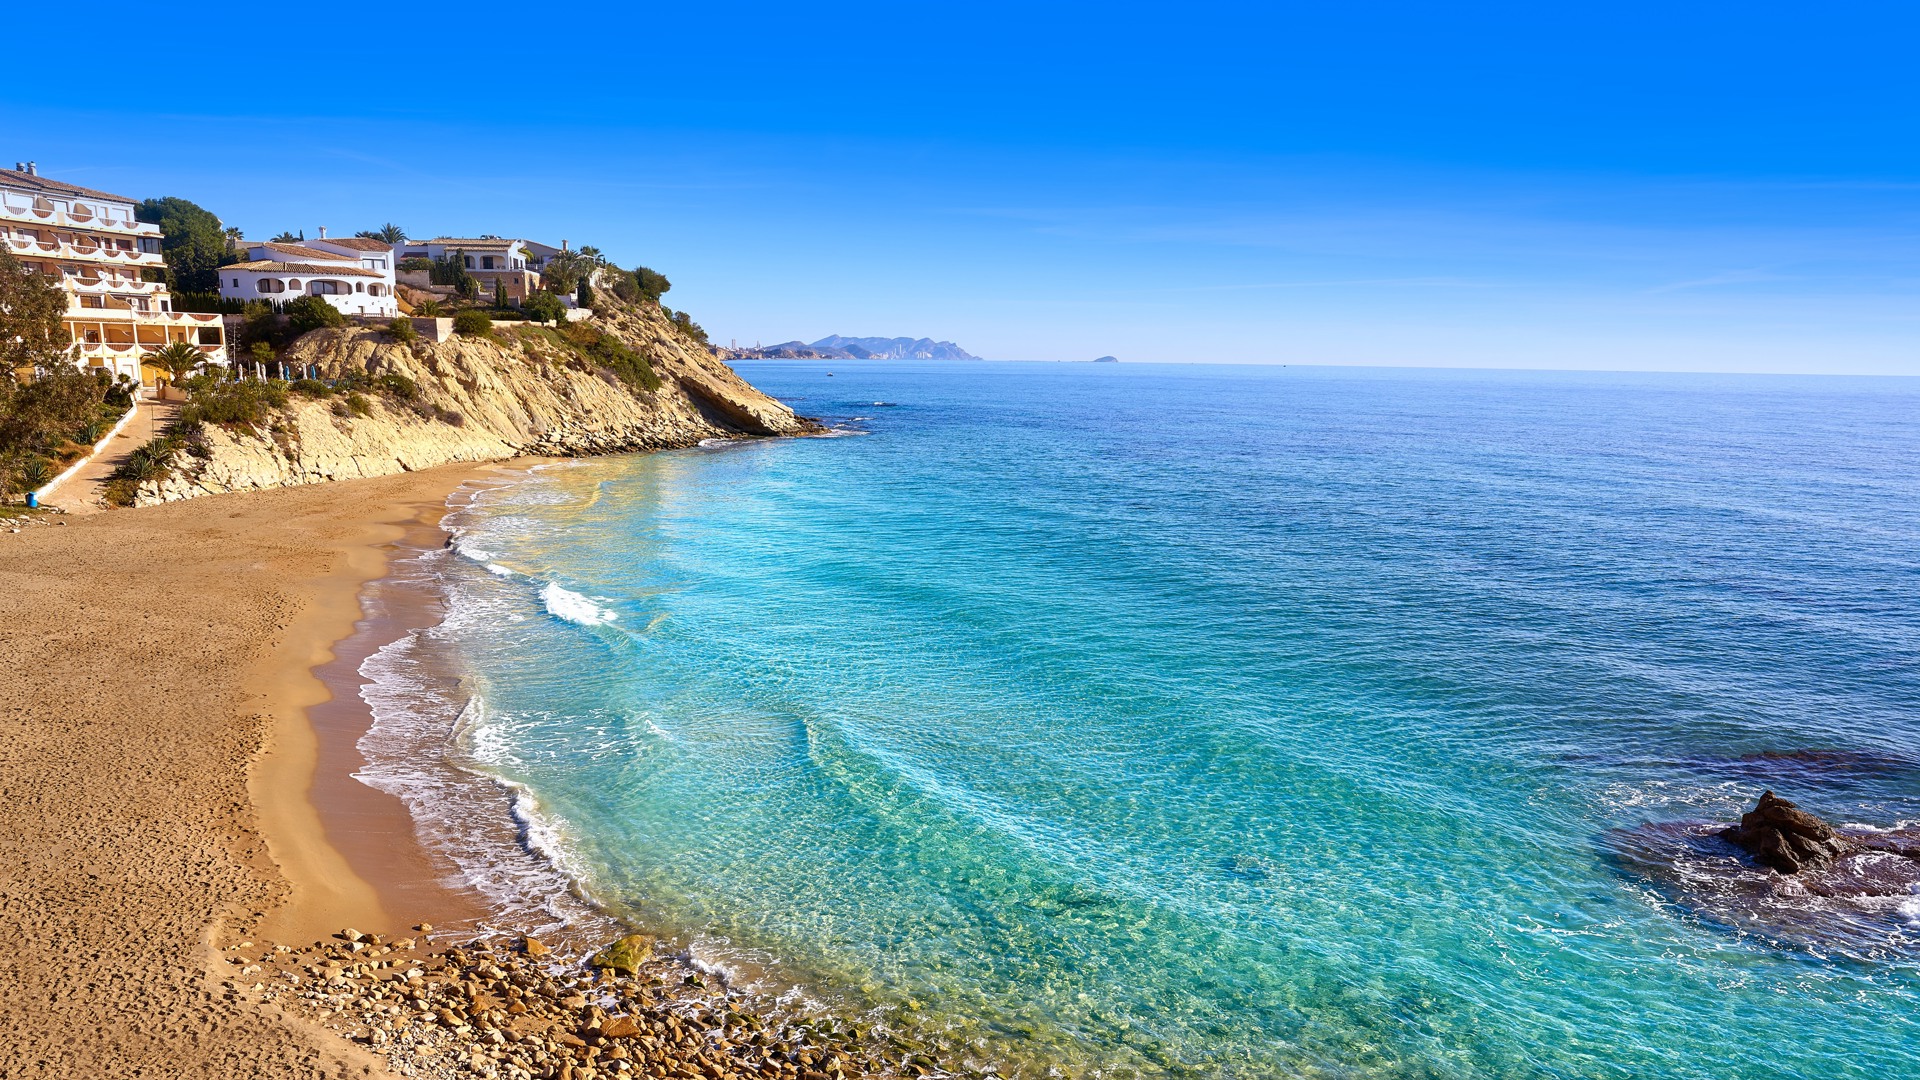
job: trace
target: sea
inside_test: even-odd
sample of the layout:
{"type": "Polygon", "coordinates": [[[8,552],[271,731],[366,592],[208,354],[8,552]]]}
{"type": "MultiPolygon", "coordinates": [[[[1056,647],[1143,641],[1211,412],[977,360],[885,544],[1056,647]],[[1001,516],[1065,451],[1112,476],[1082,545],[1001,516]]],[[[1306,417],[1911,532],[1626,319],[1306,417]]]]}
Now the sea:
{"type": "Polygon", "coordinates": [[[425,837],[511,920],[530,927],[614,920],[660,933],[703,965],[788,1006],[862,1017],[1013,1077],[1883,1079],[1920,1076],[1920,897],[1894,897],[1827,937],[1728,914],[1626,855],[1646,825],[1734,821],[1768,788],[1835,822],[1883,828],[1920,825],[1920,379],[1197,365],[767,361],[738,370],[830,433],[548,465],[464,488],[447,520],[454,542],[399,569],[442,590],[448,615],[368,659],[367,781],[406,797],[425,837]]]}

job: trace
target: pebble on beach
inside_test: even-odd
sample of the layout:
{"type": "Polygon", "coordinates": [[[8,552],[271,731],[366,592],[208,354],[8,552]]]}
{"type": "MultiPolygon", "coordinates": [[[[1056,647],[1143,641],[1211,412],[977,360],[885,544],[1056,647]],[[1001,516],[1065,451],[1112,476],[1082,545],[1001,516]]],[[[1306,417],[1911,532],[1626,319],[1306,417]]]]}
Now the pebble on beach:
{"type": "Polygon", "coordinates": [[[295,1010],[382,1055],[395,1072],[409,1076],[503,1080],[611,1080],[623,1077],[665,1077],[683,1080],[851,1080],[863,1077],[987,1077],[988,1071],[940,1066],[925,1048],[840,1020],[778,1014],[696,972],[682,957],[656,957],[653,938],[633,934],[606,945],[584,962],[529,936],[477,941],[433,952],[413,937],[393,940],[347,928],[328,940],[301,947],[243,941],[228,947],[227,997],[248,996],[295,1010]]]}

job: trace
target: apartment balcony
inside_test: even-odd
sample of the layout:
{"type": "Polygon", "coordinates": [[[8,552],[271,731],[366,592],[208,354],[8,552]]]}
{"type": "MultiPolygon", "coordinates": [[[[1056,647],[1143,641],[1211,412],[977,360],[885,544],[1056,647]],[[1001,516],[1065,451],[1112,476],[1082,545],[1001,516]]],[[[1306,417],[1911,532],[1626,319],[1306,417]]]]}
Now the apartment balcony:
{"type": "Polygon", "coordinates": [[[115,277],[95,277],[90,279],[84,276],[68,276],[64,278],[63,286],[68,292],[82,295],[121,294],[129,293],[150,297],[167,293],[167,286],[162,282],[153,282],[136,279],[115,277]]]}
{"type": "Polygon", "coordinates": [[[154,325],[195,327],[222,326],[222,316],[216,313],[186,312],[143,310],[132,307],[123,302],[114,305],[109,297],[108,305],[99,307],[85,307],[71,303],[62,319],[70,323],[136,323],[154,325]]]}
{"type": "Polygon", "coordinates": [[[160,266],[165,261],[158,252],[131,251],[83,242],[53,241],[15,236],[7,239],[8,247],[18,256],[28,258],[101,262],[117,265],[136,266],[160,266]]]}
{"type": "Polygon", "coordinates": [[[154,223],[141,222],[119,215],[110,215],[90,209],[82,213],[55,206],[38,208],[0,201],[0,222],[14,222],[35,226],[54,226],[140,237],[158,237],[161,229],[154,223]]]}

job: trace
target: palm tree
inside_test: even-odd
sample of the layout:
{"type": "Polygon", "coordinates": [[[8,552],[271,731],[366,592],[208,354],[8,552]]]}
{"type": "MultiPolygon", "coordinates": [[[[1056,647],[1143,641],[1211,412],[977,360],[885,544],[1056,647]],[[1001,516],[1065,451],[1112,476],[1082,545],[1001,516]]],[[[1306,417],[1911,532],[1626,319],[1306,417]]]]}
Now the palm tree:
{"type": "Polygon", "coordinates": [[[397,244],[407,240],[406,230],[396,224],[390,222],[383,225],[380,229],[357,232],[355,237],[378,240],[390,244],[397,244]]]}
{"type": "Polygon", "coordinates": [[[168,373],[173,384],[177,385],[205,361],[203,354],[191,343],[184,341],[174,341],[160,349],[150,352],[143,358],[143,362],[160,368],[168,373]]]}

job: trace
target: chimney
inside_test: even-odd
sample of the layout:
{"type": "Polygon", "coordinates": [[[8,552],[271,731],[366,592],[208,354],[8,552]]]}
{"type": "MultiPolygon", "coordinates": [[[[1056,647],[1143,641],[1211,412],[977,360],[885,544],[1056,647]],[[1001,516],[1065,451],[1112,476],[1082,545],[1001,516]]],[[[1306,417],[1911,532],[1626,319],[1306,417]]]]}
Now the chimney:
{"type": "Polygon", "coordinates": [[[25,172],[25,163],[16,161],[15,168],[17,172],[25,172]]]}
{"type": "Polygon", "coordinates": [[[320,226],[318,229],[318,239],[324,239],[327,237],[327,230],[325,226],[320,226]]]}
{"type": "Polygon", "coordinates": [[[568,248],[568,241],[565,239],[562,240],[561,250],[565,252],[568,248]]]}
{"type": "Polygon", "coordinates": [[[37,162],[29,161],[27,163],[26,170],[29,175],[37,176],[37,162]]]}

